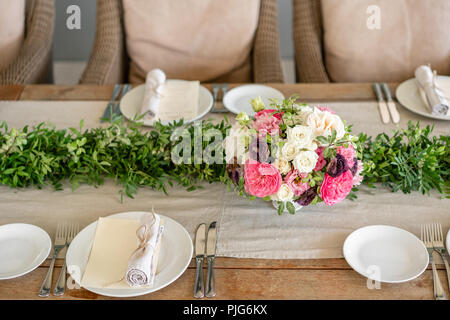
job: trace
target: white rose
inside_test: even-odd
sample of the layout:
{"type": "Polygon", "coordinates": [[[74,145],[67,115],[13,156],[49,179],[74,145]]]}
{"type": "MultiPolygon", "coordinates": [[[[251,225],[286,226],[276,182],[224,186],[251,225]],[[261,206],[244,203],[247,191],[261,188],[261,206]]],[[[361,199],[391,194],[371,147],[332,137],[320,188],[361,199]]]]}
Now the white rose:
{"type": "Polygon", "coordinates": [[[290,172],[291,170],[291,166],[289,162],[289,161],[282,157],[280,157],[275,160],[273,164],[279,171],[280,173],[284,175],[290,172]]]}
{"type": "Polygon", "coordinates": [[[226,163],[232,163],[235,156],[238,160],[238,163],[242,164],[245,160],[245,150],[246,142],[250,136],[250,130],[246,127],[242,127],[236,124],[231,127],[228,135],[223,142],[225,150],[226,156],[226,163]]]}
{"type": "Polygon", "coordinates": [[[293,161],[294,168],[300,172],[303,173],[308,173],[312,171],[315,167],[318,159],[319,158],[316,152],[312,151],[302,151],[297,155],[293,161]]]}
{"type": "Polygon", "coordinates": [[[306,126],[298,125],[294,127],[289,127],[287,130],[287,137],[289,141],[293,141],[297,142],[300,146],[304,147],[309,146],[311,145],[314,138],[314,132],[312,128],[306,126]]]}
{"type": "Polygon", "coordinates": [[[277,201],[281,201],[285,202],[293,200],[294,194],[290,187],[285,183],[281,185],[279,189],[275,194],[271,196],[271,199],[277,201]]]}
{"type": "Polygon", "coordinates": [[[283,146],[281,150],[281,154],[286,160],[290,161],[294,159],[299,153],[302,149],[302,147],[295,141],[287,141],[283,146]]]}
{"type": "Polygon", "coordinates": [[[327,136],[331,135],[332,131],[336,130],[337,135],[337,139],[342,138],[345,134],[345,127],[340,117],[327,111],[322,111],[317,108],[315,108],[313,112],[308,114],[305,119],[305,124],[313,129],[316,136],[327,136]]]}

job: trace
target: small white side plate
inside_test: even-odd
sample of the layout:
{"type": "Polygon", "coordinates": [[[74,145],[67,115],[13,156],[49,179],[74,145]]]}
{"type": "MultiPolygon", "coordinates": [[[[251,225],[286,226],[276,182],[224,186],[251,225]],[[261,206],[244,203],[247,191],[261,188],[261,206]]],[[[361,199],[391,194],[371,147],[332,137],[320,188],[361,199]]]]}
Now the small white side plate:
{"type": "MultiPolygon", "coordinates": [[[[100,295],[114,297],[133,297],[147,294],[162,289],[170,284],[183,274],[192,259],[193,247],[192,241],[188,233],[184,227],[173,219],[160,215],[164,222],[165,229],[163,233],[160,252],[156,274],[153,287],[149,288],[112,289],[84,288],[100,295]]],[[[82,276],[88,261],[96,230],[97,224],[97,220],[82,230],[73,240],[67,252],[66,259],[69,273],[76,283],[80,284],[82,276]]],[[[110,218],[140,220],[141,216],[146,212],[126,212],[108,216],[110,218]]]]}
{"type": "Polygon", "coordinates": [[[280,101],[284,100],[283,94],[279,91],[271,87],[263,85],[253,84],[248,85],[244,85],[234,88],[227,92],[223,99],[223,103],[225,107],[231,112],[237,114],[241,112],[244,112],[251,116],[255,114],[251,105],[251,100],[259,96],[267,107],[270,105],[269,99],[276,99],[280,101]]]}
{"type": "MultiPolygon", "coordinates": [[[[430,113],[429,109],[421,97],[417,83],[414,78],[406,81],[400,84],[397,88],[396,93],[396,97],[399,102],[407,109],[412,112],[423,116],[429,118],[441,120],[450,120],[450,116],[440,116],[434,115],[430,113]]],[[[438,76],[437,81],[439,86],[447,88],[450,88],[450,77],[446,76],[438,76]]]]}
{"type": "Polygon", "coordinates": [[[38,267],[49,255],[51,248],[51,240],[47,232],[40,228],[34,225],[17,223],[19,224],[9,224],[0,226],[0,280],[15,278],[30,272],[38,267]]]}
{"type": "Polygon", "coordinates": [[[349,235],[344,242],[343,251],[345,259],[353,269],[365,277],[382,282],[393,283],[397,283],[409,281],[417,277],[424,272],[428,265],[429,261],[428,253],[422,241],[417,238],[414,234],[396,227],[379,225],[374,225],[361,228],[356,230],[349,235]]]}
{"type": "MultiPolygon", "coordinates": [[[[129,120],[133,120],[136,115],[140,115],[143,100],[145,91],[145,85],[143,84],[134,88],[125,94],[125,95],[121,100],[120,106],[120,110],[124,117],[129,120]]],[[[213,106],[213,97],[210,91],[203,86],[200,86],[199,97],[199,101],[198,112],[197,116],[192,119],[184,119],[184,123],[189,123],[200,119],[204,116],[209,113],[213,106]]],[[[144,118],[143,123],[146,126],[152,126],[153,121],[145,120],[144,118]]],[[[183,80],[167,80],[167,82],[180,81],[185,81],[183,80]]],[[[164,124],[166,124],[173,121],[160,121],[164,124]]]]}

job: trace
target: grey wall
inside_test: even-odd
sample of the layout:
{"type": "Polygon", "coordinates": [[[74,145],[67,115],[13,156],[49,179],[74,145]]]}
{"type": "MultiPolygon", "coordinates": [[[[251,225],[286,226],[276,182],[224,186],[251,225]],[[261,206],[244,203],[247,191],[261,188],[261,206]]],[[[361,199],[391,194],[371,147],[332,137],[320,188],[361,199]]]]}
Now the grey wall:
{"type": "Polygon", "coordinates": [[[55,0],[56,14],[54,39],[53,48],[54,60],[70,60],[83,61],[88,59],[92,48],[95,36],[96,14],[96,0],[55,0]],[[69,30],[66,26],[66,21],[69,15],[65,12],[70,5],[78,5],[81,10],[81,30],[69,30]]]}
{"type": "MultiPolygon", "coordinates": [[[[58,61],[67,60],[83,61],[87,60],[90,54],[95,36],[96,0],[56,0],[56,18],[54,42],[54,59],[58,61]],[[81,12],[81,30],[68,30],[66,26],[66,20],[68,16],[66,12],[67,7],[74,4],[80,6],[81,12]]],[[[292,4],[291,0],[278,0],[279,12],[279,22],[281,49],[283,58],[289,58],[293,57],[292,31],[292,4]]]]}

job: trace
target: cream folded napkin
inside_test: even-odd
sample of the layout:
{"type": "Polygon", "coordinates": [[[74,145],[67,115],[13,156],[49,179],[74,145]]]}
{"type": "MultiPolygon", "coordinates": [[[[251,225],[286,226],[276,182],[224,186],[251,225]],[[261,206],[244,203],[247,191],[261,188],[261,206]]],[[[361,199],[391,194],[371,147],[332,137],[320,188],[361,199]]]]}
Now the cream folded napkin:
{"type": "Polygon", "coordinates": [[[192,81],[174,80],[166,81],[166,75],[161,69],[153,69],[147,74],[143,102],[142,100],[141,112],[144,116],[144,120],[154,122],[159,119],[164,121],[179,120],[183,118],[186,120],[192,119],[197,116],[198,112],[200,83],[197,81],[192,81]]]}
{"type": "Polygon", "coordinates": [[[198,115],[199,100],[200,94],[200,82],[198,81],[170,80],[172,81],[167,81],[164,87],[159,109],[158,118],[162,120],[179,120],[183,118],[186,120],[192,119],[198,115]]]}
{"type": "Polygon", "coordinates": [[[415,72],[415,77],[421,91],[421,97],[425,96],[425,101],[424,101],[429,108],[431,113],[434,115],[442,115],[446,116],[449,112],[449,104],[445,97],[443,92],[437,87],[435,77],[430,67],[422,65],[417,68],[415,72]]]}
{"type": "Polygon", "coordinates": [[[145,86],[145,90],[144,97],[141,109],[141,114],[145,114],[145,118],[153,118],[157,116],[160,104],[161,97],[166,79],[166,75],[162,70],[158,69],[153,69],[147,74],[145,86]]]}
{"type": "Polygon", "coordinates": [[[137,231],[137,236],[139,240],[139,244],[138,247],[129,259],[126,275],[126,280],[129,285],[133,287],[138,287],[148,285],[153,285],[159,254],[162,233],[164,229],[160,216],[153,214],[145,214],[141,220],[141,225],[137,231]]]}
{"type": "MultiPolygon", "coordinates": [[[[99,218],[92,248],[89,257],[81,282],[82,287],[117,289],[130,289],[130,285],[126,280],[129,266],[136,254],[140,249],[141,240],[136,236],[141,230],[148,230],[143,227],[143,221],[135,220],[107,218],[99,218]]],[[[141,259],[135,260],[140,264],[135,264],[139,269],[141,265],[152,265],[152,269],[144,270],[146,274],[153,274],[154,278],[159,250],[159,243],[154,251],[149,246],[145,246],[145,254],[141,259]],[[155,253],[152,260],[151,251],[155,253]],[[145,262],[146,257],[151,260],[145,262]]],[[[145,223],[150,219],[144,215],[145,223]]],[[[149,276],[149,280],[154,281],[149,276]]],[[[151,218],[154,215],[150,214],[151,218]]]]}

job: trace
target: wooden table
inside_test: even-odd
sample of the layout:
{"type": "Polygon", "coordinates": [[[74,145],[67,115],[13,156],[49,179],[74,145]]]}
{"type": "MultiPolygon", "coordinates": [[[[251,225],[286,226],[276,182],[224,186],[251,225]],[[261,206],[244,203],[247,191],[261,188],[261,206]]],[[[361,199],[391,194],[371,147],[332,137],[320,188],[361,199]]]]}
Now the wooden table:
{"type": "MultiPolygon", "coordinates": [[[[284,260],[217,258],[215,266],[216,274],[217,299],[433,299],[432,276],[430,268],[415,280],[401,284],[381,284],[381,289],[367,289],[367,279],[352,270],[344,259],[284,260]]],[[[109,100],[112,93],[112,86],[74,86],[28,85],[26,86],[0,86],[0,100],[109,100]]],[[[285,96],[297,93],[302,101],[310,102],[317,101],[364,101],[376,99],[370,84],[273,84],[272,86],[282,91],[285,96]]],[[[34,271],[24,276],[15,279],[0,281],[0,299],[40,299],[37,293],[48,269],[49,261],[47,261],[34,271]]],[[[179,279],[169,286],[157,292],[136,299],[192,299],[195,266],[193,262],[179,279]]],[[[45,299],[112,299],[95,294],[83,289],[75,289],[66,291],[65,296],[57,298],[53,296],[45,299]]],[[[439,275],[447,293],[446,274],[443,265],[438,265],[439,275]]],[[[57,261],[54,276],[55,282],[62,266],[62,261],[57,261]]],[[[391,86],[395,93],[396,83],[391,86]]]]}

